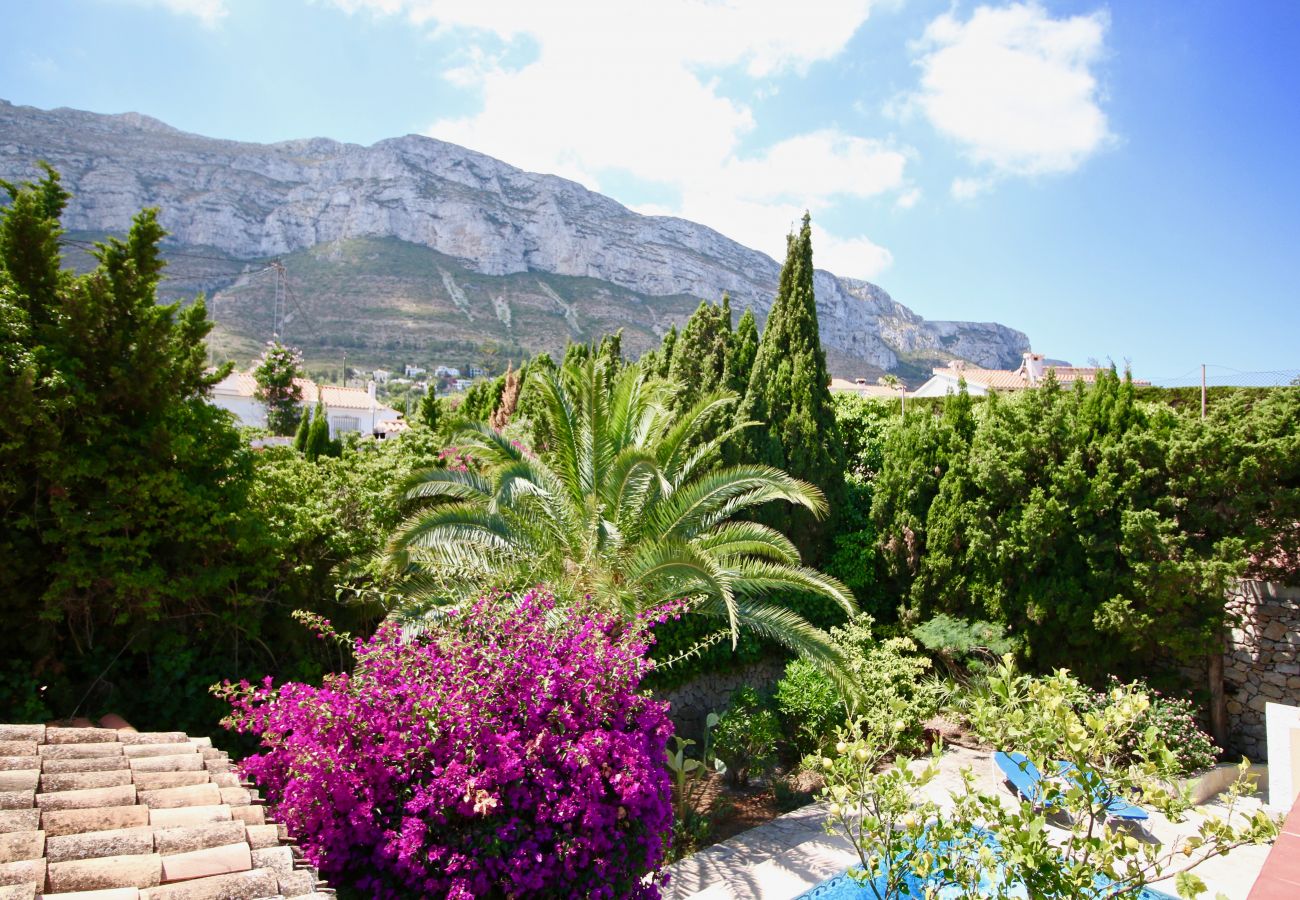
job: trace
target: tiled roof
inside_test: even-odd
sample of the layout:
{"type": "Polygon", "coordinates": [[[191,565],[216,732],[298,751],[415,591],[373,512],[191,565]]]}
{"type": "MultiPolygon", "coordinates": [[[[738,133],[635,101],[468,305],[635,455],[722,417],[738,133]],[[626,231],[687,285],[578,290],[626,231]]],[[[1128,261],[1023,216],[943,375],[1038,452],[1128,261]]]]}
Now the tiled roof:
{"type": "Polygon", "coordinates": [[[301,859],[284,826],[268,822],[255,790],[240,781],[225,753],[213,748],[208,738],[193,739],[181,732],[138,733],[131,729],[0,724],[0,900],[243,900],[247,898],[322,897],[333,894],[301,859]]]}
{"type": "MultiPolygon", "coordinates": [[[[963,377],[968,384],[977,384],[993,390],[1014,390],[1023,389],[1031,386],[1029,379],[1022,369],[1014,370],[998,370],[967,366],[958,369],[947,366],[932,369],[934,374],[954,378],[963,377]]],[[[1078,382],[1093,383],[1102,371],[1109,371],[1093,367],[1047,366],[1044,371],[1054,371],[1057,381],[1066,386],[1078,382]]],[[[1135,384],[1142,385],[1150,382],[1135,380],[1135,384]]]]}
{"type": "Polygon", "coordinates": [[[854,381],[838,378],[832,378],[829,389],[834,392],[854,393],[867,397],[898,397],[900,391],[885,385],[875,384],[860,384],[854,381]]]}
{"type": "MultiPolygon", "coordinates": [[[[332,409],[345,408],[369,410],[373,407],[380,410],[392,410],[384,404],[371,398],[367,389],[325,385],[318,386],[310,380],[299,378],[294,381],[301,388],[303,404],[313,405],[319,400],[332,409]]],[[[256,380],[251,373],[233,372],[214,387],[214,391],[250,398],[254,396],[257,388],[256,380]]]]}

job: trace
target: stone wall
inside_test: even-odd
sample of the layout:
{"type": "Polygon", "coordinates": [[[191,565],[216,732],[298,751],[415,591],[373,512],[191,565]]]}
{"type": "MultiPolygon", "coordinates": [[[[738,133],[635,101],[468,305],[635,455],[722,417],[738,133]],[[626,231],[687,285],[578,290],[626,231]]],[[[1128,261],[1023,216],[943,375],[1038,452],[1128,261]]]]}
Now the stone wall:
{"type": "Polygon", "coordinates": [[[1228,636],[1224,664],[1224,676],[1232,751],[1244,754],[1253,761],[1267,760],[1265,706],[1269,701],[1300,706],[1300,588],[1262,581],[1242,581],[1230,594],[1228,609],[1239,621],[1228,636]]]}
{"type": "Polygon", "coordinates": [[[764,660],[741,669],[724,673],[706,673],[673,689],[656,692],[655,696],[670,703],[670,715],[680,735],[698,740],[702,734],[704,720],[709,712],[723,712],[733,691],[747,684],[761,690],[773,687],[783,674],[785,663],[779,660],[764,660]]]}

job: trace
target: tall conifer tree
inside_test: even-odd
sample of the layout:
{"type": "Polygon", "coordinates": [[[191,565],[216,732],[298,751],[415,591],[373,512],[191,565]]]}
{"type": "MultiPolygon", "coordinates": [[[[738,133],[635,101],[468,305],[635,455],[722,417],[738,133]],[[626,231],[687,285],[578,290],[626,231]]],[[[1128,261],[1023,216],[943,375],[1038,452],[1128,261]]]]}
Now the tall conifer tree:
{"type": "Polygon", "coordinates": [[[687,409],[707,393],[729,387],[731,365],[731,330],[729,298],[724,294],[722,306],[703,301],[689,319],[675,344],[669,369],[669,377],[679,385],[674,402],[675,409],[687,409]]]}
{"type": "Polygon", "coordinates": [[[740,396],[746,392],[750,376],[757,354],[759,334],[755,318],[751,309],[746,308],[734,332],[732,341],[731,386],[740,396]]]}
{"type": "MultiPolygon", "coordinates": [[[[748,459],[778,467],[819,486],[827,496],[833,515],[843,492],[844,450],[834,415],[824,350],[821,345],[815,300],[810,217],[806,212],[798,235],[789,235],[787,257],[780,275],[778,292],[761,338],[738,417],[763,423],[748,430],[743,449],[748,459]]],[[[815,558],[820,558],[829,525],[790,510],[774,525],[802,538],[805,551],[815,558]]]]}

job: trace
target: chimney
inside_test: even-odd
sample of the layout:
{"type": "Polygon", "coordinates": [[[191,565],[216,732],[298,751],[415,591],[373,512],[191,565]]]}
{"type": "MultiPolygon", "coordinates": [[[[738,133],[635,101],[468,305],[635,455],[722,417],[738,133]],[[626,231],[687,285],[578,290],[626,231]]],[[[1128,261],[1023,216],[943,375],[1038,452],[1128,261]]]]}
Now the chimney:
{"type": "Polygon", "coordinates": [[[367,392],[372,405],[376,399],[376,383],[373,379],[368,381],[367,386],[367,392]]]}
{"type": "Polygon", "coordinates": [[[1039,383],[1045,374],[1044,361],[1045,355],[1031,352],[1024,352],[1023,357],[1022,371],[1031,386],[1039,383]]]}

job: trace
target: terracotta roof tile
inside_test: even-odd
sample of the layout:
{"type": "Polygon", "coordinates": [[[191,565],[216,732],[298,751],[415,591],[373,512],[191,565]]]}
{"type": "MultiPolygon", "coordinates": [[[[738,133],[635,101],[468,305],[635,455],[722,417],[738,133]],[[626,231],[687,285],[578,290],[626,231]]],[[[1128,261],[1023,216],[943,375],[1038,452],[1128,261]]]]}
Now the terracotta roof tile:
{"type": "Polygon", "coordinates": [[[149,809],[139,806],[119,806],[94,809],[75,809],[56,811],[43,811],[40,815],[40,827],[47,833],[47,839],[52,836],[145,826],[150,824],[149,809]]]}
{"type": "Polygon", "coordinates": [[[45,725],[10,725],[0,724],[0,741],[31,741],[39,743],[44,741],[45,725]]]}
{"type": "Polygon", "coordinates": [[[103,743],[118,744],[117,730],[105,728],[85,727],[87,728],[47,728],[45,734],[45,743],[53,745],[68,744],[103,743]]]}
{"type": "Polygon", "coordinates": [[[42,858],[45,854],[45,836],[43,832],[36,830],[29,831],[17,831],[0,834],[0,863],[15,862],[42,858]]]}
{"type": "Polygon", "coordinates": [[[40,826],[40,811],[35,809],[17,809],[15,810],[0,810],[0,834],[18,831],[27,831],[38,830],[40,826]]]}
{"type": "Polygon", "coordinates": [[[322,897],[329,892],[299,857],[283,825],[268,822],[257,792],[242,782],[225,755],[206,738],[191,739],[181,732],[136,733],[121,721],[122,729],[0,725],[0,900],[240,900],[273,897],[322,897]]]}
{"type": "Polygon", "coordinates": [[[0,791],[8,792],[33,790],[37,788],[40,776],[39,769],[13,769],[0,771],[0,791]]]}

